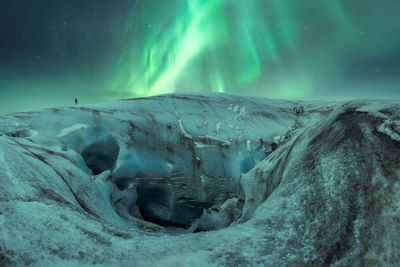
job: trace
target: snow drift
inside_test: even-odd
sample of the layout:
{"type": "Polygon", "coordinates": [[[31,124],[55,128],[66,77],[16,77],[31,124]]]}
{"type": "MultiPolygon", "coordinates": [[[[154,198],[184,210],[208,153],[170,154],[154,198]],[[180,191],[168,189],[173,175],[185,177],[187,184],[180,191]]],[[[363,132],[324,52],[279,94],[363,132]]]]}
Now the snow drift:
{"type": "Polygon", "coordinates": [[[147,98],[117,101],[95,105],[10,114],[0,118],[0,263],[8,265],[50,265],[54,263],[65,265],[160,265],[268,265],[392,265],[400,261],[400,120],[399,103],[387,101],[320,102],[296,102],[215,94],[174,94],[147,98]]]}

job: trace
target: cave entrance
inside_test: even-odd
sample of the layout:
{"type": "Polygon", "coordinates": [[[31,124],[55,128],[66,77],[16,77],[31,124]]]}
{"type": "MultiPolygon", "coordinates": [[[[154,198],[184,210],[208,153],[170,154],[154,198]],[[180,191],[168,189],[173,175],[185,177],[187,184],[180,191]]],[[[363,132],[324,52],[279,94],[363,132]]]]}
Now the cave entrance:
{"type": "Polygon", "coordinates": [[[186,229],[190,228],[196,220],[198,220],[201,216],[205,205],[194,200],[196,199],[177,197],[173,186],[170,184],[145,183],[137,185],[137,199],[136,203],[144,220],[166,227],[176,227],[186,229]]]}

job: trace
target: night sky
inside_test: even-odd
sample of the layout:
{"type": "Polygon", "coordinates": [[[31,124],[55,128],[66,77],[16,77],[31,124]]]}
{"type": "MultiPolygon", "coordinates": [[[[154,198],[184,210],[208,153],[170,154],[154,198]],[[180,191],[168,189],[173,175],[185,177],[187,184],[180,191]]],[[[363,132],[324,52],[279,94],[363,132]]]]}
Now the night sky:
{"type": "Polygon", "coordinates": [[[164,93],[188,91],[213,91],[273,98],[339,100],[362,98],[400,99],[400,0],[202,0],[66,0],[62,1],[48,0],[0,0],[0,114],[41,108],[72,105],[75,97],[82,103],[93,103],[115,99],[147,96],[164,93]]]}

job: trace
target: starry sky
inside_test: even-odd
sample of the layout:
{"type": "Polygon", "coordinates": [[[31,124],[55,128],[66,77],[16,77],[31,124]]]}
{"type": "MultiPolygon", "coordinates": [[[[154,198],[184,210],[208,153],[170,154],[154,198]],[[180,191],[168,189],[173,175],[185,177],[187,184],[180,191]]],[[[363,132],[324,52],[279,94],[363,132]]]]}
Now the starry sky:
{"type": "Polygon", "coordinates": [[[356,98],[400,99],[400,0],[251,0],[66,0],[62,1],[46,0],[0,0],[0,114],[48,107],[71,106],[76,96],[81,104],[124,98],[140,97],[167,93],[192,91],[196,92],[209,91],[276,98],[314,100],[342,100],[356,98]]]}

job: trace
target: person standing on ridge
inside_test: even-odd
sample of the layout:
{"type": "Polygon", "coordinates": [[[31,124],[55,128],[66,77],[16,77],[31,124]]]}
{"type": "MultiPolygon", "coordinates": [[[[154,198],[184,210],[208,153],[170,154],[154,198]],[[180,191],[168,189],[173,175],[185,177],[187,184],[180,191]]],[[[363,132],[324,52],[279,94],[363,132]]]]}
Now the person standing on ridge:
{"type": "Polygon", "coordinates": [[[75,105],[78,105],[78,101],[76,97],[75,100],[75,105]]]}

